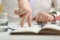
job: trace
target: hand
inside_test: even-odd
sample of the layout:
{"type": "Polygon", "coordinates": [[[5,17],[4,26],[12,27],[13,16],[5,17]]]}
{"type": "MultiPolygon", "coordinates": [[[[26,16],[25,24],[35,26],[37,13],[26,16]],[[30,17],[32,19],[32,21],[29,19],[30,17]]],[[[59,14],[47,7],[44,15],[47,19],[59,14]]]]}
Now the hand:
{"type": "Polygon", "coordinates": [[[19,9],[14,11],[16,12],[15,13],[18,15],[19,15],[20,19],[21,17],[22,19],[20,24],[22,28],[24,26],[24,22],[27,20],[28,20],[28,24],[31,28],[31,26],[32,14],[32,9],[31,8],[28,0],[18,0],[19,9]]]}
{"type": "MultiPolygon", "coordinates": [[[[20,26],[21,25],[22,28],[24,26],[24,22],[27,20],[28,20],[28,24],[30,28],[31,26],[32,17],[31,12],[26,12],[28,13],[20,14],[19,17],[22,18],[21,22],[20,26]]],[[[15,10],[15,13],[18,14],[19,14],[19,10],[15,10]]]]}
{"type": "Polygon", "coordinates": [[[44,23],[51,22],[54,18],[51,14],[44,12],[40,12],[42,13],[38,13],[36,16],[35,18],[34,16],[34,19],[35,21],[44,23]]]}

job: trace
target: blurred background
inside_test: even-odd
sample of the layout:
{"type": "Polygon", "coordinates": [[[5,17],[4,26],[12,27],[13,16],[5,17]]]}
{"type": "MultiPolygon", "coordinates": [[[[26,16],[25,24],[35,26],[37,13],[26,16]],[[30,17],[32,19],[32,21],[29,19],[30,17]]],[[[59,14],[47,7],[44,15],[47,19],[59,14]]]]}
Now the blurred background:
{"type": "MultiPolygon", "coordinates": [[[[21,19],[17,16],[19,15],[14,14],[14,10],[18,9],[18,4],[17,0],[2,0],[3,10],[3,12],[7,12],[8,13],[8,17],[9,21],[14,22],[19,22],[20,20],[21,19]]],[[[33,12],[31,12],[36,14],[36,11],[37,13],[39,8],[44,10],[41,11],[48,11],[46,12],[50,11],[51,7],[52,9],[51,5],[52,3],[51,0],[45,0],[41,0],[37,1],[37,4],[35,0],[30,0],[30,2],[33,12]],[[37,8],[36,8],[39,4],[40,6],[37,8]],[[41,1],[40,4],[39,3],[38,5],[39,1],[41,1]],[[42,1],[43,1],[43,2],[42,3],[42,1]],[[48,2],[48,3],[47,4],[47,2],[48,2]],[[35,7],[35,5],[36,5],[36,6],[35,7]],[[36,9],[38,10],[35,10],[36,9]],[[35,11],[35,12],[34,13],[34,11],[35,11]]],[[[60,0],[53,0],[52,1],[54,1],[54,5],[55,7],[54,6],[55,11],[59,11],[60,13],[60,0]]],[[[34,14],[33,13],[33,15],[34,15],[34,14]]]]}
{"type": "Polygon", "coordinates": [[[2,0],[0,0],[0,14],[2,11],[2,0]]]}
{"type": "MultiPolygon", "coordinates": [[[[18,3],[17,0],[2,0],[2,4],[1,4],[1,0],[0,0],[0,14],[2,14],[3,13],[4,15],[3,15],[4,16],[3,19],[5,18],[5,19],[8,19],[8,20],[6,20],[6,24],[7,22],[14,22],[14,23],[10,23],[11,24],[10,27],[13,27],[14,26],[14,27],[18,25],[16,25],[17,23],[16,22],[18,22],[19,23],[20,22],[20,18],[18,17],[18,15],[14,14],[14,10],[18,9],[18,3]],[[7,15],[4,14],[6,13],[7,15]],[[2,11],[3,8],[3,11],[2,11]],[[7,17],[9,17],[7,18],[7,17]],[[14,24],[15,23],[15,25],[14,24]]],[[[11,36],[11,35],[9,35],[9,32],[6,34],[6,33],[0,33],[0,38],[1,40],[9,40],[10,39],[10,40],[20,40],[21,38],[22,40],[29,40],[29,39],[32,40],[33,39],[33,40],[40,40],[41,39],[41,40],[60,40],[60,36],[56,36],[54,35],[54,36],[50,35],[48,36],[48,35],[40,35],[40,36],[39,35],[34,35],[34,36],[32,36],[30,35],[30,36],[27,36],[25,35],[25,36],[24,35],[22,36],[21,34],[20,36],[18,35],[18,36],[15,35],[15,36],[11,36]]],[[[30,0],[30,5],[31,5],[33,11],[32,13],[35,13],[38,12],[39,7],[40,9],[42,9],[42,11],[46,11],[46,12],[49,12],[51,10],[52,6],[51,6],[52,3],[51,0],[39,0],[39,1],[37,1],[37,4],[35,0],[30,0]],[[39,4],[39,2],[41,3],[39,4]],[[37,6],[39,6],[38,8],[37,6]],[[35,5],[37,5],[35,6],[35,5]],[[44,6],[42,7],[42,6],[44,6]],[[41,2],[40,1],[41,1],[41,2]],[[43,1],[43,2],[42,1],[43,1]],[[48,3],[47,2],[48,2],[48,3]],[[40,6],[39,5],[40,5],[40,6]],[[37,10],[36,9],[37,9],[37,10]],[[35,12],[34,11],[35,11],[35,12]]],[[[60,0],[53,0],[54,1],[53,3],[54,3],[54,9],[55,11],[59,11],[60,12],[60,0]]],[[[5,20],[3,20],[3,23],[5,20]]],[[[34,16],[34,14],[32,14],[34,16]]],[[[1,28],[1,26],[0,27],[1,28]]],[[[41,10],[40,11],[41,11],[41,10]]],[[[0,22],[1,23],[1,22],[0,22]]]]}

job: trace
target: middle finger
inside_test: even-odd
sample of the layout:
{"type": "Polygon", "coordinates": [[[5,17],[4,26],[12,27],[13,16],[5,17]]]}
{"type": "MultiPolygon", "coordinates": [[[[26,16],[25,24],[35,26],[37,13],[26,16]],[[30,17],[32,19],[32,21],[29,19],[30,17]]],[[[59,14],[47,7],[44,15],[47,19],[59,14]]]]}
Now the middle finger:
{"type": "Polygon", "coordinates": [[[28,14],[25,14],[22,19],[21,23],[21,27],[23,27],[24,23],[28,16],[28,14]]]}

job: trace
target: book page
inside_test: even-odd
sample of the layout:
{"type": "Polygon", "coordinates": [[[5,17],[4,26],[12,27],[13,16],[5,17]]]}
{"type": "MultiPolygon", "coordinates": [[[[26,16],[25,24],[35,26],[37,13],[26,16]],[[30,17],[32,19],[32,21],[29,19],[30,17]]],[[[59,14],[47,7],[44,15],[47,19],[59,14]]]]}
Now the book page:
{"type": "Polygon", "coordinates": [[[12,31],[13,32],[31,32],[38,33],[42,28],[40,27],[42,26],[34,23],[32,23],[32,24],[31,28],[30,26],[29,28],[28,23],[25,23],[23,27],[22,27],[17,23],[9,23],[9,28],[14,29],[16,30],[12,31]]]}
{"type": "Polygon", "coordinates": [[[12,32],[31,32],[38,33],[42,28],[38,26],[40,25],[33,25],[30,27],[29,28],[26,24],[26,26],[22,28],[18,28],[12,32]]]}
{"type": "Polygon", "coordinates": [[[60,26],[59,26],[52,24],[48,24],[44,26],[43,29],[49,28],[52,29],[60,31],[60,26]]]}

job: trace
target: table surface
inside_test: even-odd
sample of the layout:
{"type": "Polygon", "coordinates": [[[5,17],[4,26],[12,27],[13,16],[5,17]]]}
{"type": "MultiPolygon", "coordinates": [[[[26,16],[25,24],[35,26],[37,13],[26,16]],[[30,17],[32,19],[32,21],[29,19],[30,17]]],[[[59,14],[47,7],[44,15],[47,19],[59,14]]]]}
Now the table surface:
{"type": "Polygon", "coordinates": [[[11,30],[10,29],[6,32],[0,32],[0,40],[60,40],[60,36],[58,35],[59,36],[53,35],[10,35],[11,30]]]}
{"type": "Polygon", "coordinates": [[[7,31],[9,32],[4,32],[0,33],[0,40],[33,40],[31,39],[36,40],[60,40],[60,36],[50,35],[12,35],[8,34],[10,33],[10,30],[7,31]]]}

